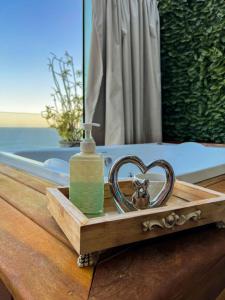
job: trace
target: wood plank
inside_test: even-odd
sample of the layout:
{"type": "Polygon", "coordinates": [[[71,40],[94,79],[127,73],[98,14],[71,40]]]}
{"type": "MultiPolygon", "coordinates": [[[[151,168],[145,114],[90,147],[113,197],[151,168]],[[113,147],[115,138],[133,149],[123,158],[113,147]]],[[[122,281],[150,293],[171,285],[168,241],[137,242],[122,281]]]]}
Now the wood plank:
{"type": "Polygon", "coordinates": [[[178,197],[174,195],[172,195],[169,199],[167,203],[166,202],[166,206],[170,206],[174,205],[178,206],[176,205],[182,205],[187,202],[189,202],[189,201],[183,198],[178,197]]]}
{"type": "Polygon", "coordinates": [[[0,281],[0,299],[3,300],[12,300],[11,294],[9,292],[6,288],[4,284],[0,281]]]}
{"type": "Polygon", "coordinates": [[[219,176],[218,176],[205,180],[204,179],[203,181],[196,183],[200,186],[206,187],[212,185],[213,183],[217,183],[221,181],[224,181],[225,179],[225,175],[221,175],[219,176]]]}
{"type": "Polygon", "coordinates": [[[74,247],[80,255],[80,226],[88,222],[88,218],[75,206],[57,189],[48,189],[48,197],[49,201],[48,204],[48,208],[51,213],[54,217],[54,218],[65,233],[70,242],[74,247]],[[57,198],[60,201],[56,201],[57,198]],[[62,207],[65,208],[66,209],[62,209],[62,207]]]}
{"type": "Polygon", "coordinates": [[[15,299],[49,300],[64,299],[70,299],[74,300],[87,299],[94,269],[90,268],[81,269],[77,267],[76,262],[77,256],[75,252],[70,249],[54,237],[10,205],[0,198],[0,276],[2,280],[15,299]]]}
{"type": "MultiPolygon", "coordinates": [[[[124,247],[120,250],[114,250],[111,261],[108,259],[104,262],[99,264],[96,269],[90,294],[90,300],[123,299],[162,299],[191,300],[196,299],[200,300],[211,299],[215,299],[224,288],[225,276],[225,262],[224,258],[225,238],[224,231],[215,229],[213,225],[212,228],[201,228],[184,232],[183,233],[147,241],[138,246],[138,244],[124,247]]],[[[213,189],[211,184],[225,179],[225,174],[218,178],[205,181],[199,184],[213,189]]],[[[215,190],[225,193],[225,188],[222,186],[219,187],[214,185],[215,190]]],[[[225,299],[225,294],[223,291],[218,300],[225,299]]]]}
{"type": "Polygon", "coordinates": [[[222,176],[217,176],[217,177],[206,180],[198,183],[198,185],[209,188],[216,191],[225,193],[225,175],[220,175],[222,176]]]}
{"type": "Polygon", "coordinates": [[[217,300],[224,300],[225,298],[225,288],[216,299],[217,300]]]}
{"type": "MultiPolygon", "coordinates": [[[[183,230],[219,221],[225,220],[225,195],[217,192],[213,192],[205,188],[177,181],[173,192],[175,195],[180,194],[189,201],[184,201],[177,196],[171,198],[171,205],[164,206],[151,209],[141,210],[131,212],[124,214],[105,214],[92,218],[88,218],[73,205],[71,203],[67,197],[69,192],[64,188],[56,188],[48,189],[48,199],[49,197],[48,209],[73,246],[79,254],[89,253],[99,251],[118,246],[176,232],[177,231],[183,230]],[[172,226],[165,226],[165,220],[169,215],[176,213],[177,220],[184,220],[180,223],[172,222],[172,226]],[[152,230],[148,230],[148,225],[143,224],[147,222],[156,225],[152,230]],[[197,219],[192,220],[193,215],[197,213],[197,219]],[[142,232],[145,225],[146,233],[142,232]],[[198,217],[200,211],[200,219],[198,217]]],[[[106,201],[111,200],[107,197],[106,201]]]]}
{"type": "Polygon", "coordinates": [[[213,183],[212,185],[208,186],[210,188],[217,191],[221,192],[225,192],[225,181],[221,181],[217,183],[213,183]]]}
{"type": "Polygon", "coordinates": [[[47,209],[47,205],[48,201],[46,196],[35,190],[19,182],[12,179],[5,175],[0,174],[0,197],[2,198],[13,206],[40,226],[63,242],[70,247],[71,246],[69,242],[59,227],[51,216],[47,209]]]}
{"type": "Polygon", "coordinates": [[[36,177],[23,171],[10,167],[1,163],[0,164],[0,173],[5,175],[29,187],[38,191],[43,194],[46,194],[46,188],[55,186],[55,184],[51,182],[41,178],[36,177]]]}
{"type": "Polygon", "coordinates": [[[196,201],[202,199],[208,199],[213,198],[216,196],[216,192],[215,194],[210,190],[204,187],[198,186],[198,187],[188,183],[180,181],[176,181],[176,183],[174,189],[173,194],[180,198],[184,199],[187,201],[196,201]]]}
{"type": "Polygon", "coordinates": [[[95,273],[91,289],[89,300],[102,300],[121,299],[125,300],[134,299],[151,299],[188,300],[211,300],[216,298],[224,287],[225,277],[225,261],[224,257],[225,241],[225,236],[224,231],[220,231],[213,226],[182,232],[183,233],[147,241],[143,243],[124,247],[114,251],[112,258],[98,264],[95,273]]]}
{"type": "Polygon", "coordinates": [[[222,221],[224,221],[225,211],[225,202],[221,203],[217,203],[208,201],[210,202],[199,205],[196,202],[196,206],[189,208],[188,207],[180,209],[176,206],[169,207],[168,211],[149,215],[150,216],[142,216],[136,217],[129,220],[113,217],[113,220],[106,220],[100,223],[94,221],[94,219],[90,220],[88,224],[81,226],[80,243],[80,254],[97,251],[135,242],[139,241],[171,234],[207,224],[222,221]],[[189,214],[198,211],[196,210],[201,210],[201,216],[199,220],[195,221],[190,220],[180,226],[175,226],[172,228],[161,228],[157,227],[150,231],[143,232],[143,223],[149,221],[159,221],[169,216],[173,212],[180,216],[189,214]]]}

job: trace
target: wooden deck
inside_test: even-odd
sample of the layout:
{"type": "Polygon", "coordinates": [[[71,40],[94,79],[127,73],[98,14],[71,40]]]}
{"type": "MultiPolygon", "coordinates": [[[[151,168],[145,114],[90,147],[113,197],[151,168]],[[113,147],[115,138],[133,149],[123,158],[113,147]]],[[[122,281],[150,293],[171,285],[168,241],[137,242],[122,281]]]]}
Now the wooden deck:
{"type": "MultiPolygon", "coordinates": [[[[114,300],[138,299],[145,300],[211,300],[215,299],[225,287],[225,231],[216,229],[213,225],[160,238],[120,248],[104,253],[94,273],[92,268],[84,269],[79,269],[76,265],[77,256],[70,244],[47,210],[47,199],[45,195],[45,189],[53,184],[1,164],[0,169],[0,279],[10,292],[14,299],[33,300],[65,300],[69,299],[114,300]]],[[[200,183],[200,185],[225,193],[225,174],[216,178],[200,183]]],[[[10,298],[0,283],[0,300],[9,300],[10,298]]],[[[224,299],[225,295],[221,293],[220,300],[224,299]]]]}
{"type": "Polygon", "coordinates": [[[53,185],[50,183],[6,166],[0,164],[0,278],[15,299],[33,300],[58,299],[87,299],[92,279],[93,272],[93,268],[83,269],[79,269],[76,265],[77,256],[66,238],[50,215],[47,209],[47,199],[45,195],[45,188],[53,185]]]}

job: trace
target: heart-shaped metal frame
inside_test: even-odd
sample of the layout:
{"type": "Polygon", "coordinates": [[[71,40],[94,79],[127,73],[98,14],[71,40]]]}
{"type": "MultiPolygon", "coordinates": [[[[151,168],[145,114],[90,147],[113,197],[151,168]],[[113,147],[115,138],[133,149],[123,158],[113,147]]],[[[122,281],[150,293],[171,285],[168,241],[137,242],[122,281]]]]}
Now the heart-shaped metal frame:
{"type": "Polygon", "coordinates": [[[166,203],[170,196],[173,190],[175,179],[174,171],[171,165],[167,161],[163,160],[157,160],[146,166],[143,162],[139,157],[130,155],[119,159],[115,162],[111,168],[109,173],[109,177],[108,181],[110,186],[111,191],[114,197],[115,203],[119,212],[123,213],[138,210],[128,198],[124,196],[120,189],[118,182],[118,174],[121,167],[125,164],[131,163],[137,166],[143,174],[147,173],[151,169],[155,167],[160,167],[164,169],[166,174],[166,183],[164,187],[154,201],[154,202],[149,204],[148,208],[157,207],[161,205],[166,203]]]}

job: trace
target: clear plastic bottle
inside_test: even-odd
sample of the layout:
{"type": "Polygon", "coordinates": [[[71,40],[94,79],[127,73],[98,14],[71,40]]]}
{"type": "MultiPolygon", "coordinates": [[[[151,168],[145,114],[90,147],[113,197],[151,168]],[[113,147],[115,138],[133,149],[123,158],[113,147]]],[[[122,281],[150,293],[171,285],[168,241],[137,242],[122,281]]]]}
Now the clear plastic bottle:
{"type": "Polygon", "coordinates": [[[91,133],[92,127],[95,126],[99,126],[99,124],[91,123],[84,123],[83,127],[85,131],[85,139],[81,142],[80,147],[81,152],[71,157],[70,162],[70,182],[69,197],[72,203],[73,203],[84,213],[88,215],[97,215],[103,213],[104,199],[104,159],[102,155],[96,153],[96,145],[91,133]]]}

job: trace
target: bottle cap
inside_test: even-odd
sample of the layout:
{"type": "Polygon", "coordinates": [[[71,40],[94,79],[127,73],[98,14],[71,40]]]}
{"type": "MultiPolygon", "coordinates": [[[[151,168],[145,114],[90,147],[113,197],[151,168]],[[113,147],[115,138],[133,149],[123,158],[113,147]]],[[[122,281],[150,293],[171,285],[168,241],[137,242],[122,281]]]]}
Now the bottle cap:
{"type": "Polygon", "coordinates": [[[83,125],[82,126],[85,132],[85,136],[84,140],[80,143],[80,149],[82,153],[95,153],[96,145],[96,144],[92,136],[92,127],[100,127],[100,124],[94,123],[83,123],[83,125]]]}

